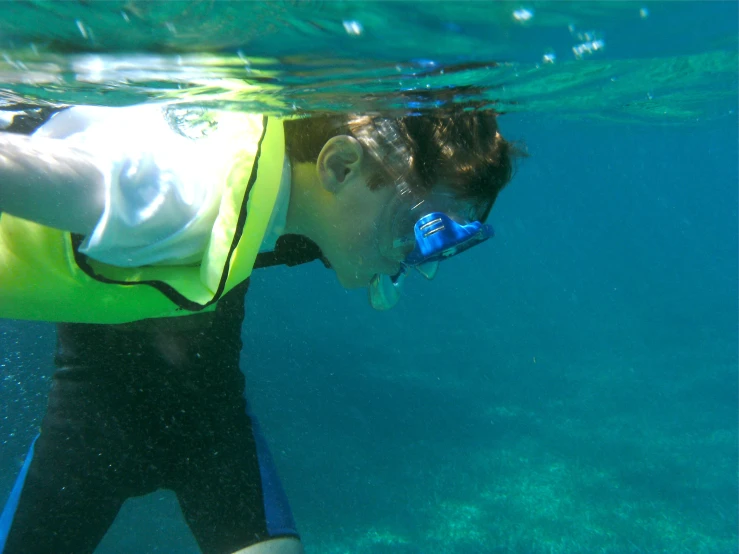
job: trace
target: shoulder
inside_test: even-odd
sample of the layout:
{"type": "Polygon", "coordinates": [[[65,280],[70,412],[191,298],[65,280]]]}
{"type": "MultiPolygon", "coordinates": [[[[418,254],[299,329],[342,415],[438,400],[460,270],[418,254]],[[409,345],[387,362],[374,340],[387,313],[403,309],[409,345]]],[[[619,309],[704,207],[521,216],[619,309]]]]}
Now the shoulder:
{"type": "Polygon", "coordinates": [[[160,109],[153,106],[140,105],[142,106],[120,107],[74,106],[60,111],[55,114],[35,132],[33,136],[62,139],[93,130],[104,126],[111,130],[117,127],[130,127],[134,125],[139,125],[152,118],[160,109]]]}

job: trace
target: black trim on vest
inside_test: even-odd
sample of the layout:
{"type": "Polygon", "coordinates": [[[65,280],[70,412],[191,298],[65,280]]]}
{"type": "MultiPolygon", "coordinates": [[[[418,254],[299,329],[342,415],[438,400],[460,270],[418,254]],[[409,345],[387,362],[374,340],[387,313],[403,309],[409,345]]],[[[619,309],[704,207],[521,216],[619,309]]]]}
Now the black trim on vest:
{"type": "Polygon", "coordinates": [[[163,281],[150,280],[130,282],[110,279],[96,273],[87,261],[87,257],[78,250],[84,238],[79,235],[72,235],[72,242],[75,261],[80,269],[90,277],[100,282],[124,286],[147,285],[156,289],[181,309],[194,312],[198,312],[218,301],[225,289],[230,261],[242,235],[247,215],[247,206],[250,193],[257,178],[259,162],[261,155],[262,144],[266,135],[268,118],[263,116],[263,131],[258,143],[257,150],[249,179],[241,206],[233,239],[225,261],[220,281],[213,298],[203,305],[190,300],[163,281]]]}
{"type": "Polygon", "coordinates": [[[88,257],[84,254],[78,251],[85,237],[77,234],[71,234],[74,258],[77,265],[81,270],[91,278],[99,282],[123,286],[146,285],[151,286],[159,291],[180,308],[192,311],[200,311],[208,305],[201,305],[194,302],[190,301],[165,282],[152,280],[126,282],[128,281],[119,281],[97,274],[88,262],[88,257]],[[178,297],[184,299],[184,301],[197,307],[194,309],[181,304],[174,299],[178,297]]]}
{"type": "Polygon", "coordinates": [[[268,126],[268,117],[263,115],[263,131],[258,143],[257,151],[254,160],[250,177],[246,189],[240,210],[233,239],[223,269],[219,285],[213,298],[200,309],[202,309],[216,302],[223,293],[229,275],[228,268],[233,254],[242,236],[247,216],[247,205],[250,194],[258,175],[258,169],[262,151],[262,144],[266,135],[268,126]]]}
{"type": "MultiPolygon", "coordinates": [[[[302,235],[283,235],[278,239],[274,252],[259,253],[252,269],[259,269],[281,265],[291,267],[320,260],[328,270],[332,267],[316,244],[302,235]]],[[[148,284],[154,287],[171,299],[169,295],[180,295],[174,288],[160,281],[123,282],[112,280],[97,274],[87,261],[88,257],[78,251],[84,239],[83,235],[71,234],[75,260],[80,269],[95,280],[109,284],[125,285],[148,284]]]]}

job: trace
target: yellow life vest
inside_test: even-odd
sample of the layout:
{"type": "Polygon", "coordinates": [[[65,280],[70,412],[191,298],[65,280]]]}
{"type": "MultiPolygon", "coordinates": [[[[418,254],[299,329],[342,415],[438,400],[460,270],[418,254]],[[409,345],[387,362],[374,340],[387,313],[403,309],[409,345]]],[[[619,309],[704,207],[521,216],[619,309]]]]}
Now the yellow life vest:
{"type": "Polygon", "coordinates": [[[116,267],[92,260],[79,252],[80,237],[5,214],[0,214],[0,318],[89,323],[125,323],[142,319],[178,316],[213,310],[219,298],[250,275],[274,207],[282,175],[285,151],[283,124],[281,120],[255,115],[224,112],[218,121],[219,131],[238,147],[231,167],[221,168],[226,184],[217,217],[201,264],[189,266],[152,266],[133,268],[116,267]]]}

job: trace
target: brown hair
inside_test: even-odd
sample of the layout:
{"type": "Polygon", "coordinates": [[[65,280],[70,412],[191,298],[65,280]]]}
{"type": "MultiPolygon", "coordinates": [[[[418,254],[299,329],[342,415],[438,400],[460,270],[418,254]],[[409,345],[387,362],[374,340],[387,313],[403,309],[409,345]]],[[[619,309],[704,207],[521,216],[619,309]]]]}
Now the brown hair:
{"type": "Polygon", "coordinates": [[[330,114],[285,121],[286,147],[289,155],[294,162],[314,162],[325,144],[333,135],[348,134],[354,136],[370,155],[370,161],[376,168],[369,184],[370,188],[403,182],[418,192],[430,190],[436,183],[441,183],[458,197],[481,205],[481,219],[485,220],[498,194],[512,178],[515,159],[526,155],[523,151],[504,139],[498,129],[496,113],[490,110],[466,111],[452,109],[440,112],[390,117],[330,114]]]}

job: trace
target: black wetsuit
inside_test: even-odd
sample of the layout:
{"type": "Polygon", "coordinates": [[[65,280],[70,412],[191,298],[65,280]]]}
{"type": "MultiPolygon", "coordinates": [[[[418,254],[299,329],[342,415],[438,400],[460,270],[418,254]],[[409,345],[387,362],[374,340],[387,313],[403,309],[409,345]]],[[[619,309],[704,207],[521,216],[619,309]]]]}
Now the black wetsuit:
{"type": "Polygon", "coordinates": [[[93,552],[127,498],[166,488],[175,491],[185,518],[204,553],[229,553],[273,537],[297,535],[290,509],[244,399],[244,377],[239,367],[245,284],[220,301],[214,318],[205,327],[181,330],[169,320],[152,320],[132,331],[123,326],[59,324],[56,366],[46,414],[8,535],[4,554],[93,552]]]}

